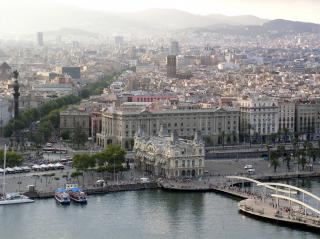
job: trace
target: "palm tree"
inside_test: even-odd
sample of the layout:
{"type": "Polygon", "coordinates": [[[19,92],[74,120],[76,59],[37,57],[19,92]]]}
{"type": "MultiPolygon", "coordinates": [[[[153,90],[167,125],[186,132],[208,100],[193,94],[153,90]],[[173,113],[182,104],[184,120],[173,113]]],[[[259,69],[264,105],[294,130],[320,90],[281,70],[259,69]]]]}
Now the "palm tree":
{"type": "Polygon", "coordinates": [[[289,129],[288,128],[284,128],[283,131],[284,138],[284,142],[287,142],[288,140],[289,133],[289,129]]]}
{"type": "Polygon", "coordinates": [[[248,126],[249,140],[250,146],[250,148],[252,144],[251,131],[252,127],[250,123],[249,122],[247,126],[248,126]]]}
{"type": "Polygon", "coordinates": [[[303,172],[307,163],[307,161],[305,156],[305,152],[306,151],[302,150],[299,152],[298,165],[298,166],[301,165],[303,172]]]}
{"type": "Polygon", "coordinates": [[[291,157],[290,155],[286,153],[283,159],[284,162],[286,162],[287,171],[289,172],[290,171],[290,167],[291,157]]]}
{"type": "Polygon", "coordinates": [[[270,156],[271,146],[269,142],[267,142],[265,146],[268,152],[268,158],[270,161],[271,154],[270,156]]]}
{"type": "Polygon", "coordinates": [[[224,149],[225,139],[225,133],[223,130],[220,134],[220,139],[223,147],[224,149]]]}
{"type": "Polygon", "coordinates": [[[272,153],[271,151],[270,160],[270,165],[274,168],[274,172],[275,174],[279,165],[280,167],[280,163],[277,153],[273,151],[272,153]]]}
{"type": "Polygon", "coordinates": [[[238,139],[236,131],[232,131],[232,139],[234,144],[237,144],[238,143],[238,139]]]}

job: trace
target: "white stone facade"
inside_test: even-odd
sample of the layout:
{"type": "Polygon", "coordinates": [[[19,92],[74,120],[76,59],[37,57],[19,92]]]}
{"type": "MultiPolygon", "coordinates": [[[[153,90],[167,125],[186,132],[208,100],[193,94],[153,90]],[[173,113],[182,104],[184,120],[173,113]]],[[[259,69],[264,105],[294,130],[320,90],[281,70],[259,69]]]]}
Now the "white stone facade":
{"type": "Polygon", "coordinates": [[[251,134],[251,135],[255,134],[264,135],[270,135],[278,133],[279,127],[279,111],[278,102],[276,99],[264,96],[257,97],[249,97],[245,99],[240,99],[239,101],[241,116],[241,132],[244,133],[246,132],[251,134]]]}
{"type": "Polygon", "coordinates": [[[165,133],[159,133],[159,136],[154,136],[150,137],[141,135],[141,133],[137,133],[134,144],[135,164],[141,169],[159,177],[169,178],[186,177],[197,177],[203,175],[205,164],[205,150],[203,140],[196,134],[193,140],[187,140],[179,138],[173,132],[170,136],[165,133]]]}

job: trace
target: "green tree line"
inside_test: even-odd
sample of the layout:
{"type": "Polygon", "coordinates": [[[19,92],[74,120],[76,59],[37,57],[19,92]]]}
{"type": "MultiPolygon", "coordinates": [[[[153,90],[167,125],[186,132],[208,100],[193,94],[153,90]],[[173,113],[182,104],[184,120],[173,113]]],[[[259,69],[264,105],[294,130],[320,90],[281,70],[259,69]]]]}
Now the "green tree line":
{"type": "Polygon", "coordinates": [[[98,164],[98,171],[106,171],[113,172],[115,166],[116,171],[121,171],[123,168],[121,164],[125,162],[125,158],[126,152],[122,149],[120,145],[109,145],[104,151],[96,153],[91,155],[87,154],[78,154],[73,157],[73,167],[78,171],[86,171],[91,168],[91,169],[96,167],[98,164]]]}
{"type": "Polygon", "coordinates": [[[288,172],[292,170],[291,165],[293,163],[297,165],[298,169],[304,171],[307,165],[312,165],[318,159],[320,159],[320,141],[318,141],[318,147],[314,147],[314,146],[309,140],[305,140],[301,146],[300,145],[297,138],[292,139],[292,153],[290,153],[286,150],[284,145],[278,145],[276,150],[271,152],[269,150],[270,160],[270,167],[271,165],[276,173],[278,167],[282,164],[286,165],[287,170],[288,172]]]}
{"type": "Polygon", "coordinates": [[[38,108],[30,108],[23,110],[20,114],[18,119],[11,119],[8,123],[4,128],[4,137],[8,137],[12,136],[15,130],[21,130],[30,127],[32,122],[40,121],[39,129],[46,129],[44,133],[45,136],[48,136],[49,131],[59,126],[59,109],[60,109],[68,105],[73,104],[80,102],[81,98],[77,96],[71,95],[67,95],[47,102],[43,104],[38,108]]]}
{"type": "Polygon", "coordinates": [[[109,86],[114,78],[115,74],[114,74],[107,77],[103,80],[89,84],[81,90],[79,96],[69,95],[57,98],[49,101],[43,104],[38,108],[29,108],[22,111],[19,115],[19,119],[11,119],[8,123],[4,128],[4,137],[11,137],[16,130],[22,130],[30,127],[33,122],[40,121],[38,126],[38,131],[32,135],[28,135],[30,139],[38,144],[47,141],[50,136],[51,136],[55,129],[59,129],[60,121],[60,110],[70,105],[78,103],[84,98],[88,98],[89,96],[97,94],[101,94],[104,88],[109,86]]]}
{"type": "MultiPolygon", "coordinates": [[[[11,151],[7,151],[6,158],[6,167],[13,167],[22,165],[23,161],[23,157],[15,152],[11,151]]],[[[0,165],[3,165],[4,155],[4,151],[2,150],[0,150],[0,165]]]]}

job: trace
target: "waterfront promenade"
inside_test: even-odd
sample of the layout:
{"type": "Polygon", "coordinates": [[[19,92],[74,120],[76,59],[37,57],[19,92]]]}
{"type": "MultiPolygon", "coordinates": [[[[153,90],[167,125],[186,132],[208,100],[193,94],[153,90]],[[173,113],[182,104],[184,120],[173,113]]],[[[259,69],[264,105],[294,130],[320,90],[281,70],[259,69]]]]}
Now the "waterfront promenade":
{"type": "Polygon", "coordinates": [[[238,203],[238,207],[241,212],[261,219],[263,220],[267,220],[272,222],[281,223],[293,226],[297,226],[309,228],[316,229],[320,230],[320,220],[319,216],[313,215],[304,215],[304,213],[298,210],[294,211],[290,210],[288,202],[283,202],[283,205],[280,205],[280,207],[275,206],[275,201],[270,200],[270,199],[265,202],[261,200],[257,200],[256,198],[249,198],[238,203]]]}
{"type": "Polygon", "coordinates": [[[167,181],[161,182],[161,187],[165,188],[166,190],[203,192],[214,192],[237,198],[242,200],[238,204],[239,211],[246,214],[260,219],[292,226],[297,226],[319,231],[320,227],[320,212],[318,209],[320,198],[313,194],[297,187],[279,183],[261,183],[255,179],[235,176],[223,177],[215,181],[209,180],[200,182],[172,181],[171,182],[167,181]],[[312,199],[316,199],[316,207],[311,204],[311,200],[306,200],[305,196],[311,196],[312,199]],[[251,187],[247,183],[251,183],[251,187]]]}

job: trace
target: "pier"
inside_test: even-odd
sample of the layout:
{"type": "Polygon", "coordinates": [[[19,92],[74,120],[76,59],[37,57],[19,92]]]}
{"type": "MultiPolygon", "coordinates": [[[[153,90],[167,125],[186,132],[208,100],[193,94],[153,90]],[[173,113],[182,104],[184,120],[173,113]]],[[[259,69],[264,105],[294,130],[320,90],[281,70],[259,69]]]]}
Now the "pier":
{"type": "Polygon", "coordinates": [[[238,176],[228,176],[216,182],[163,182],[159,185],[166,190],[201,192],[213,192],[222,194],[242,200],[238,204],[238,210],[242,213],[259,219],[276,223],[280,223],[289,226],[306,228],[309,230],[314,230],[318,231],[320,228],[320,198],[317,196],[307,191],[297,187],[281,183],[270,182],[266,183],[250,178],[238,176]]]}

